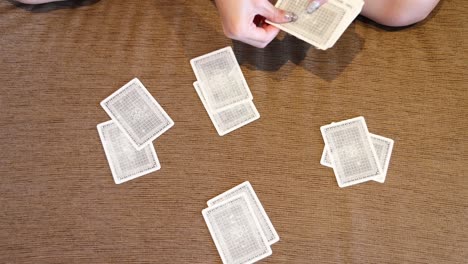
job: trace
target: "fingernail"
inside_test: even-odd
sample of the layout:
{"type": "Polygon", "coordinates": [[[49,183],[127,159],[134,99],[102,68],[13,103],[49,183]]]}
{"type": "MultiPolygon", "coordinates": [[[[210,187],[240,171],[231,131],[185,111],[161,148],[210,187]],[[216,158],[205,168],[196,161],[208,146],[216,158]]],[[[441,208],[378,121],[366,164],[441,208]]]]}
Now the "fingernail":
{"type": "Polygon", "coordinates": [[[285,19],[289,21],[289,22],[293,22],[297,20],[298,18],[298,17],[295,13],[291,12],[286,12],[285,17],[285,19]]]}
{"type": "Polygon", "coordinates": [[[313,1],[308,5],[306,10],[308,14],[312,13],[317,10],[320,6],[320,2],[316,0],[314,1],[313,1]]]}

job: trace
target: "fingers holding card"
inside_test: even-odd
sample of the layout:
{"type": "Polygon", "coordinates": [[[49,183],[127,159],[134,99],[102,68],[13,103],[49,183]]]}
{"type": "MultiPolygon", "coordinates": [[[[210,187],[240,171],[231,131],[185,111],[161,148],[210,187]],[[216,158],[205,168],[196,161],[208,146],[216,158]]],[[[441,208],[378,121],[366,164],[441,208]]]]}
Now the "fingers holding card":
{"type": "Polygon", "coordinates": [[[276,2],[276,7],[296,13],[299,17],[296,21],[284,24],[279,24],[268,21],[267,22],[292,35],[310,44],[319,49],[324,50],[332,47],[351,23],[358,15],[365,2],[361,0],[351,0],[347,1],[335,0],[329,0],[316,9],[312,12],[308,12],[309,5],[309,1],[305,0],[280,0],[276,2]]]}

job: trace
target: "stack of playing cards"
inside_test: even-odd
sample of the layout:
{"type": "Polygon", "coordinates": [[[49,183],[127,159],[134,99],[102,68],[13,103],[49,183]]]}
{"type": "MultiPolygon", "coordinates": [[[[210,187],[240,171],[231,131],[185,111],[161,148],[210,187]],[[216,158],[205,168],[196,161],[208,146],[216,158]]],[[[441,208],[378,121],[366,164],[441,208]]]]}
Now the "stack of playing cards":
{"type": "Polygon", "coordinates": [[[298,15],[298,19],[293,22],[282,24],[277,24],[267,20],[267,22],[292,35],[304,41],[309,43],[319,49],[324,50],[332,47],[339,38],[361,11],[364,4],[364,0],[329,0],[312,13],[308,14],[306,10],[309,4],[309,0],[280,0],[276,3],[276,7],[294,13],[298,15]]]}
{"type": "Polygon", "coordinates": [[[112,120],[99,124],[97,127],[115,183],[119,184],[144,175],[160,169],[160,164],[152,142],[154,140],[175,124],[172,120],[139,80],[135,78],[100,103],[112,120]]]}
{"type": "Polygon", "coordinates": [[[240,264],[253,263],[266,257],[272,254],[271,245],[279,241],[279,237],[250,183],[247,181],[221,194],[207,202],[209,207],[203,210],[202,213],[223,263],[233,263],[240,264]]]}
{"type": "Polygon", "coordinates": [[[221,136],[257,120],[260,116],[254,104],[252,95],[231,47],[227,47],[193,59],[190,62],[198,81],[193,84],[195,89],[218,133],[221,136]]]}
{"type": "Polygon", "coordinates": [[[355,118],[327,125],[321,127],[321,131],[325,144],[324,149],[320,163],[325,166],[333,168],[339,187],[345,187],[372,180],[382,183],[385,181],[388,168],[393,147],[394,141],[391,139],[369,133],[364,117],[355,118]]]}

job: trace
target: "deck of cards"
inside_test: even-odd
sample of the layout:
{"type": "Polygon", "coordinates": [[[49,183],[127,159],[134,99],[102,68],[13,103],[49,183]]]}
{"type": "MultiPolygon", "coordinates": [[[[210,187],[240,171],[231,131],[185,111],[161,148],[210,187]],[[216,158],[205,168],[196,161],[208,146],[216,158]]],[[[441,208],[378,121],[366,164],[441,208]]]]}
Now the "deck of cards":
{"type": "Polygon", "coordinates": [[[99,124],[97,127],[104,149],[115,183],[119,184],[153,172],[161,168],[157,155],[152,142],[174,125],[173,121],[159,104],[139,80],[135,78],[101,102],[101,105],[112,120],[99,124]]]}
{"type": "Polygon", "coordinates": [[[395,142],[391,139],[369,133],[364,117],[355,118],[327,125],[321,127],[321,132],[325,145],[320,163],[325,166],[333,168],[339,187],[345,187],[361,183],[372,180],[382,183],[385,181],[389,165],[394,143],[395,142]]]}
{"type": "Polygon", "coordinates": [[[208,208],[204,209],[202,213],[223,263],[235,264],[244,264],[253,263],[272,255],[271,245],[279,241],[279,237],[264,209],[250,183],[247,181],[215,197],[207,202],[208,208]]]}
{"type": "Polygon", "coordinates": [[[294,13],[298,15],[298,19],[293,22],[283,24],[279,24],[268,21],[267,22],[292,35],[314,46],[319,49],[324,50],[332,47],[361,11],[364,4],[364,0],[329,0],[312,13],[307,13],[308,0],[278,0],[275,7],[294,13]]]}
{"type": "Polygon", "coordinates": [[[227,47],[193,59],[190,62],[197,80],[193,85],[219,135],[222,136],[250,123],[258,119],[260,116],[253,102],[253,97],[231,47],[227,47]]]}

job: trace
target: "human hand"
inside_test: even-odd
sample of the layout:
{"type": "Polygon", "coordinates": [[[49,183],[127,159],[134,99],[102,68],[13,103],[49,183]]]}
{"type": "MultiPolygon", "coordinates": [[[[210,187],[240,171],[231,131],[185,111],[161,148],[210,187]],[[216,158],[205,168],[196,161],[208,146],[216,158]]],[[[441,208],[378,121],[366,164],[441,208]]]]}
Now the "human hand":
{"type": "Polygon", "coordinates": [[[227,37],[238,40],[256,47],[263,48],[273,40],[279,32],[279,29],[271,25],[265,24],[258,26],[253,22],[256,15],[260,15],[273,22],[278,23],[285,23],[297,20],[297,16],[293,13],[278,9],[271,4],[268,0],[216,0],[216,4],[221,17],[224,32],[227,37]]]}

